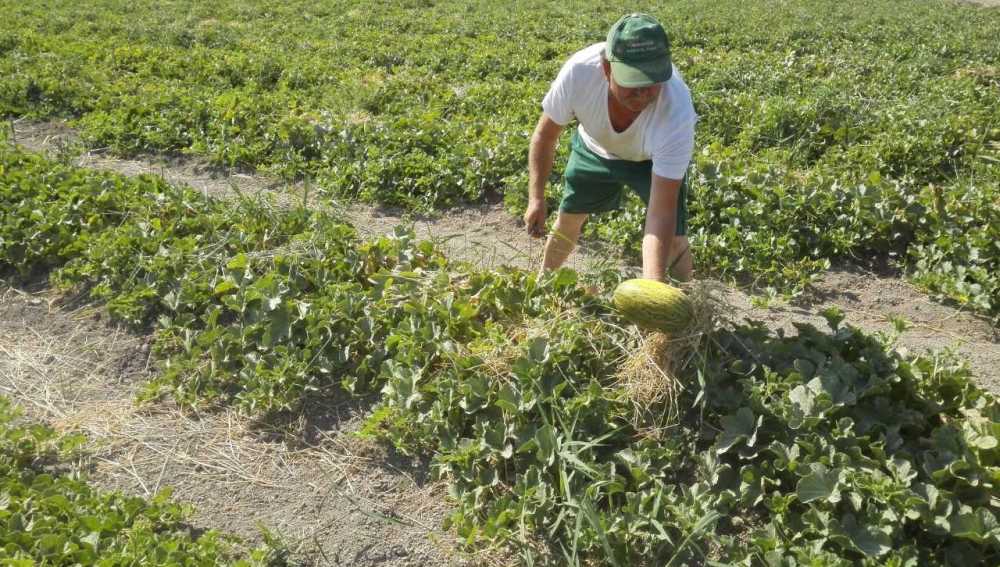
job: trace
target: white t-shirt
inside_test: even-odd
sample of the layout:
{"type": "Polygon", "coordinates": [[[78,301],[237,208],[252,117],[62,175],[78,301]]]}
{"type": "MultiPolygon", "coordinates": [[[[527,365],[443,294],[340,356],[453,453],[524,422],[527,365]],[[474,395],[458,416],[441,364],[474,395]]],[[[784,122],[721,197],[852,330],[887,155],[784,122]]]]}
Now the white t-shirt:
{"type": "Polygon", "coordinates": [[[653,174],[670,179],[681,179],[685,175],[692,156],[694,141],[694,126],[697,120],[689,90],[675,67],[671,77],[663,86],[656,100],[644,109],[632,124],[623,132],[617,133],[611,125],[608,108],[608,84],[603,72],[601,58],[605,43],[601,42],[577,52],[565,63],[542,101],[543,111],[556,123],[565,126],[575,118],[579,121],[579,134],[582,141],[595,153],[603,158],[633,161],[652,160],[653,174]]]}

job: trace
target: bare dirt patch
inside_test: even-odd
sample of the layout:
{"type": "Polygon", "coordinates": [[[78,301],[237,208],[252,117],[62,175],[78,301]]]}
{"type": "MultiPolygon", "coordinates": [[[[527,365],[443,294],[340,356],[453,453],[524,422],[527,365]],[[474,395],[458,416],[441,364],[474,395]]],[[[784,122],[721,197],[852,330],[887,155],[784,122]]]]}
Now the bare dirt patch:
{"type": "Polygon", "coordinates": [[[925,293],[904,280],[857,270],[830,270],[819,278],[811,295],[793,303],[778,302],[766,308],[754,306],[750,295],[740,290],[730,289],[726,299],[738,317],[762,320],[769,328],[795,332],[794,323],[808,323],[820,328],[827,328],[826,320],[818,313],[826,306],[837,306],[846,314],[845,323],[869,332],[892,333],[894,317],[908,321],[909,328],[898,338],[897,345],[917,354],[948,349],[955,351],[967,362],[980,386],[1000,395],[1000,336],[997,329],[984,319],[968,312],[932,301],[925,293]]]}
{"type": "Polygon", "coordinates": [[[440,529],[449,509],[443,483],[430,481],[426,464],[410,461],[353,436],[368,408],[363,400],[336,401],[314,413],[308,426],[300,428],[309,439],[289,439],[286,432],[269,432],[232,409],[197,415],[183,412],[168,402],[136,407],[133,396],[153,372],[149,352],[150,337],[133,334],[99,321],[101,310],[89,306],[66,311],[53,306],[57,297],[46,292],[36,294],[0,287],[0,391],[23,407],[28,417],[49,423],[60,431],[84,433],[90,440],[89,478],[98,486],[148,497],[169,486],[176,500],[195,505],[194,525],[238,535],[252,545],[261,541],[261,526],[281,537],[292,553],[292,559],[308,564],[370,566],[458,565],[473,562],[454,551],[452,535],[440,529]]]}

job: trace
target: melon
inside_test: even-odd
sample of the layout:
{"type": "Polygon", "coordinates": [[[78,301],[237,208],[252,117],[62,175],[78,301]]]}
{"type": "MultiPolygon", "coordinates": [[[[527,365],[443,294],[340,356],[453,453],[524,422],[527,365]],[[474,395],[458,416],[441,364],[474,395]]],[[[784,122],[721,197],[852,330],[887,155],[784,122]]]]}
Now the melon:
{"type": "Polygon", "coordinates": [[[693,304],[682,290],[662,282],[648,279],[630,279],[620,283],[615,290],[613,296],[613,304],[625,318],[639,327],[671,333],[682,332],[693,320],[693,304]]]}

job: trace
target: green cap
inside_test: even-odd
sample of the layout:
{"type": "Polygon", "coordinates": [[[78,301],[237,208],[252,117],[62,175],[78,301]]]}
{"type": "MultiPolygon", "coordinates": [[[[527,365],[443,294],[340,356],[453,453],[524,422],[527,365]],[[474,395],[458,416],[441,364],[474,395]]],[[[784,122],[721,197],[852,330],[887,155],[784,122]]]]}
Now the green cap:
{"type": "Polygon", "coordinates": [[[634,13],[620,18],[609,31],[605,48],[606,56],[611,65],[613,79],[620,86],[630,88],[649,86],[669,80],[672,74],[672,67],[669,42],[666,32],[657,20],[648,14],[634,13]]]}

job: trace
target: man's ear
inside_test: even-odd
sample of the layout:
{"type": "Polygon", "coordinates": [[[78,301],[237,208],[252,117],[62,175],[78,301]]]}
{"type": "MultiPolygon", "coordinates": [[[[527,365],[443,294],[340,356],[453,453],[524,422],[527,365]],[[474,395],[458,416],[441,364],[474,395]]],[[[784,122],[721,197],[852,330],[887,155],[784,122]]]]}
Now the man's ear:
{"type": "Polygon", "coordinates": [[[610,82],[610,71],[611,73],[610,62],[606,58],[602,58],[602,68],[606,79],[610,82]]]}

